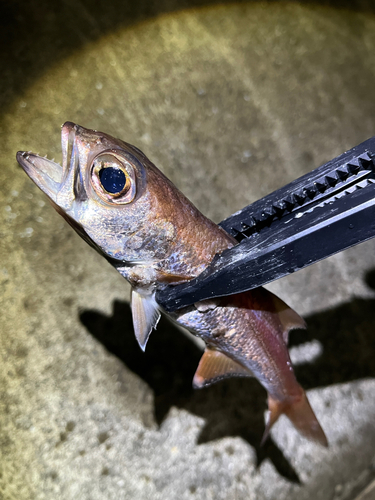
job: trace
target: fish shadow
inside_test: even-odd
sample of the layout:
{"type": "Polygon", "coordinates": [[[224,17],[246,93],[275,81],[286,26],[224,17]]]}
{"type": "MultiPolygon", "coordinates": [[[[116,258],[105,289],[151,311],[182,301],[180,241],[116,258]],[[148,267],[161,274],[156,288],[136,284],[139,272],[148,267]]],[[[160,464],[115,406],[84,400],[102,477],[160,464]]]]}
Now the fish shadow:
{"type": "MultiPolygon", "coordinates": [[[[375,351],[375,299],[354,298],[350,301],[333,308],[310,316],[306,318],[307,331],[297,330],[291,332],[290,347],[308,341],[317,340],[323,345],[323,353],[311,364],[306,364],[295,367],[297,377],[302,386],[307,389],[331,385],[375,376],[375,365],[374,361],[375,351]]],[[[365,277],[365,282],[371,289],[375,291],[375,269],[368,272],[365,277]]]]}
{"type": "MultiPolygon", "coordinates": [[[[141,351],[134,337],[129,303],[114,301],[112,316],[107,316],[91,309],[80,314],[80,320],[90,333],[105,346],[107,350],[115,355],[131,370],[145,381],[154,392],[154,419],[160,426],[172,406],[182,408],[204,419],[205,424],[198,438],[198,445],[225,437],[240,437],[255,449],[259,466],[267,457],[280,474],[291,482],[300,483],[297,473],[275,442],[270,437],[264,446],[259,446],[264,429],[264,413],[266,409],[266,393],[256,380],[244,378],[229,379],[197,391],[192,388],[192,379],[202,354],[200,348],[163,316],[156,331],[151,335],[145,354],[141,351]]],[[[375,365],[373,361],[375,352],[375,299],[354,299],[350,302],[306,318],[308,329],[291,332],[290,346],[296,346],[311,340],[318,340],[323,346],[322,354],[312,363],[296,366],[296,375],[302,386],[306,389],[332,385],[362,378],[375,376],[375,365]]],[[[375,289],[375,269],[366,275],[367,284],[375,289]]],[[[228,445],[226,452],[230,454],[235,451],[228,445]]]]}

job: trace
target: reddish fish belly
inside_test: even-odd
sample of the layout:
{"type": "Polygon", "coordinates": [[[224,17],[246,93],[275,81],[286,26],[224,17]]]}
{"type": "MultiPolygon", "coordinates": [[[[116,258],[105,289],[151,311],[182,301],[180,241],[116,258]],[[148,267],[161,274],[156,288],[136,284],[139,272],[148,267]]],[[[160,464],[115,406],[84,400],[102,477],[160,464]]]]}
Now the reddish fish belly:
{"type": "Polygon", "coordinates": [[[217,308],[203,312],[193,311],[182,316],[178,321],[204,339],[209,346],[220,351],[246,368],[256,377],[274,399],[282,401],[300,396],[302,390],[296,380],[288,352],[283,337],[283,327],[276,311],[272,311],[273,305],[270,305],[271,294],[262,288],[246,293],[223,298],[217,308]]]}
{"type": "MultiPolygon", "coordinates": [[[[298,316],[276,297],[264,289],[257,289],[249,292],[223,298],[215,309],[200,312],[196,310],[184,314],[177,320],[187,328],[203,338],[209,348],[220,352],[246,369],[242,371],[231,367],[231,371],[227,375],[255,376],[268,392],[269,417],[263,438],[263,442],[267,437],[272,426],[281,414],[285,414],[293,423],[302,435],[327,447],[327,441],[303,390],[296,380],[286,345],[288,333],[292,326],[303,326],[302,320],[298,323],[298,316]],[[294,324],[289,321],[294,313],[294,324]],[[287,321],[285,321],[285,311],[287,311],[287,321]],[[285,306],[284,312],[279,310],[285,306]]],[[[206,373],[202,361],[196,373],[206,373]]],[[[222,372],[220,378],[226,378],[222,372]]],[[[204,386],[204,381],[197,385],[204,386]]]]}

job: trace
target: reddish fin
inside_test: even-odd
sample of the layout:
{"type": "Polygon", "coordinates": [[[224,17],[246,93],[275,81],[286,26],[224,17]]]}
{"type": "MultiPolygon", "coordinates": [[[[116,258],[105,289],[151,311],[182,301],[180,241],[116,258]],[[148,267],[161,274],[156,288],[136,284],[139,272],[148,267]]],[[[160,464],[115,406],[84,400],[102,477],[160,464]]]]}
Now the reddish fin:
{"type": "Polygon", "coordinates": [[[286,345],[288,342],[289,332],[294,329],[306,329],[306,324],[303,318],[300,316],[284,302],[279,298],[275,295],[272,294],[272,298],[278,315],[283,328],[283,338],[286,345]]]}
{"type": "Polygon", "coordinates": [[[271,429],[285,409],[284,404],[273,399],[268,394],[268,408],[269,412],[265,429],[261,442],[262,447],[267,439],[268,439],[271,429]]]}
{"type": "Polygon", "coordinates": [[[200,361],[193,379],[193,388],[202,388],[211,385],[211,384],[223,379],[234,376],[253,376],[251,371],[231,359],[221,352],[207,348],[204,353],[200,361]]]}
{"type": "Polygon", "coordinates": [[[293,402],[283,402],[275,400],[269,394],[268,399],[269,410],[270,412],[261,444],[264,444],[274,423],[278,420],[279,416],[284,413],[291,421],[300,434],[310,440],[320,444],[326,447],[328,446],[328,442],[323,430],[320,425],[312,409],[304,391],[301,389],[301,395],[293,399],[293,402]]]}

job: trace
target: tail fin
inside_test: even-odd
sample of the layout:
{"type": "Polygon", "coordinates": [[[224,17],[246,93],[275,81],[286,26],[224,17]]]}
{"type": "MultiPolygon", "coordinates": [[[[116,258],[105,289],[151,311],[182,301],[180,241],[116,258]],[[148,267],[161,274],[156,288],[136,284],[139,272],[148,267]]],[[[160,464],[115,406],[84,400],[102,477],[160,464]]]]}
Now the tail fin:
{"type": "Polygon", "coordinates": [[[269,410],[270,412],[261,444],[264,444],[269,434],[270,430],[281,414],[285,414],[290,420],[301,435],[312,441],[316,442],[326,447],[328,446],[328,442],[324,432],[319,423],[312,409],[304,391],[301,388],[301,395],[289,402],[275,400],[269,394],[268,399],[269,410]]]}

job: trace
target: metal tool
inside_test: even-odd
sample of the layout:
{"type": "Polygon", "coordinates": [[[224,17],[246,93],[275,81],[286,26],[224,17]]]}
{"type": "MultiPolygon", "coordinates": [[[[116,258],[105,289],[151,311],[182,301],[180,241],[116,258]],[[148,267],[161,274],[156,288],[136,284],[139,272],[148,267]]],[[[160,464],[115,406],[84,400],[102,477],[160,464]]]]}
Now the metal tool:
{"type": "Polygon", "coordinates": [[[221,222],[220,226],[237,239],[238,245],[217,255],[201,275],[186,283],[167,287],[157,292],[157,301],[168,311],[179,309],[205,299],[247,291],[273,281],[375,236],[375,136],[320,167],[250,205],[221,222]]]}

